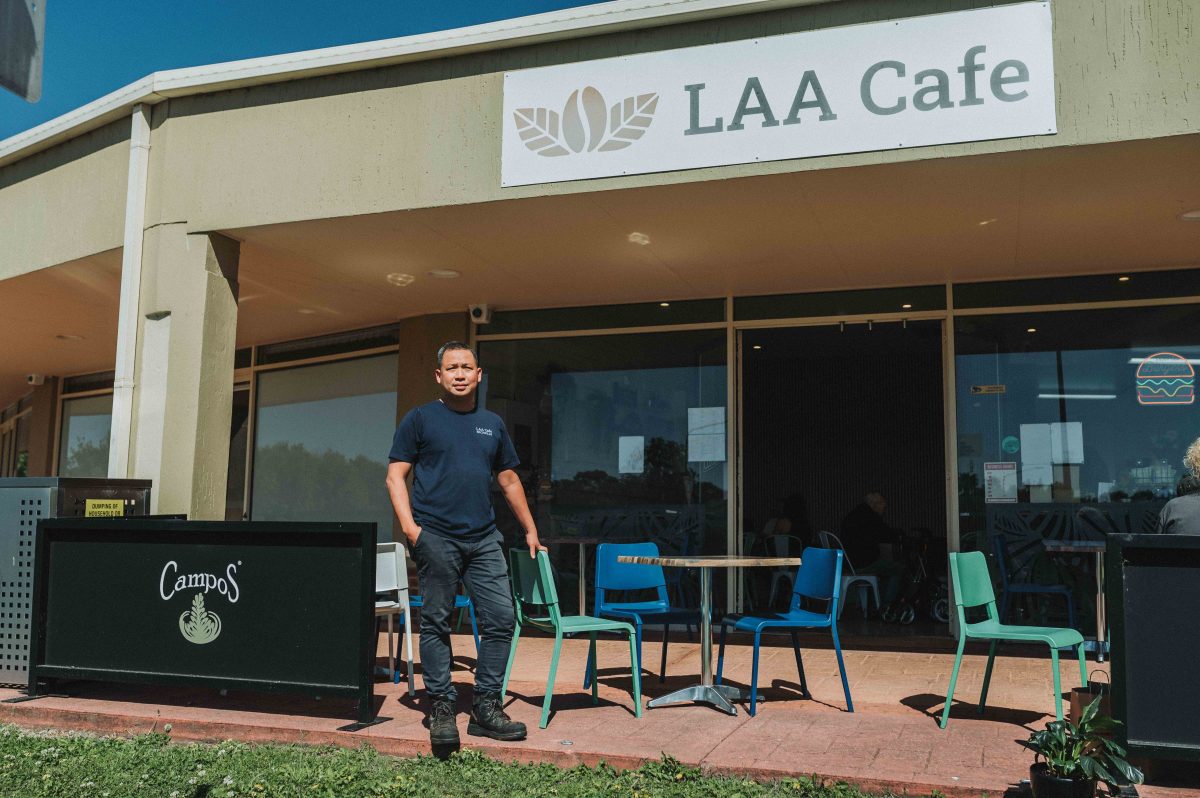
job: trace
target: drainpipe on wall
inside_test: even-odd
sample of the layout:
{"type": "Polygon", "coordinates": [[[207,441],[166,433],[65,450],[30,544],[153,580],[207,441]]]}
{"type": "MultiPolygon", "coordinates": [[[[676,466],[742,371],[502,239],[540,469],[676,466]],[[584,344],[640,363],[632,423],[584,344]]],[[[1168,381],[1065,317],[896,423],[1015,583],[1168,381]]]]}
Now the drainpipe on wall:
{"type": "Polygon", "coordinates": [[[134,404],[135,371],[141,282],[143,242],[150,142],[150,104],[138,104],[133,108],[132,119],[126,209],[124,230],[120,298],[114,378],[108,474],[109,478],[127,478],[129,474],[130,447],[134,404]]]}

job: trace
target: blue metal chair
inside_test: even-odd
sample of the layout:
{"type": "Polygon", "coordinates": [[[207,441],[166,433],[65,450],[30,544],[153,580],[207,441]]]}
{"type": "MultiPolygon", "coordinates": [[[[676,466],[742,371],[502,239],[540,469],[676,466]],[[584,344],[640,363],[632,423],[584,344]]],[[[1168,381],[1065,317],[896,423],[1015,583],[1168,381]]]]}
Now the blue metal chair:
{"type": "MultiPolygon", "coordinates": [[[[644,625],[662,625],[663,629],[660,682],[665,681],[669,631],[671,624],[682,625],[700,624],[699,611],[672,607],[668,598],[665,575],[661,566],[617,562],[618,556],[659,556],[658,546],[651,542],[626,544],[600,544],[596,549],[594,612],[595,616],[626,620],[634,625],[638,667],[642,661],[642,631],[644,625]],[[655,599],[625,602],[609,600],[609,592],[655,590],[655,599]]],[[[593,663],[590,657],[583,685],[586,690],[590,685],[594,675],[593,663]]]]}
{"type": "Polygon", "coordinates": [[[992,535],[993,547],[1003,594],[999,610],[999,622],[1004,623],[1007,619],[1011,596],[1015,594],[1034,595],[1038,594],[1059,595],[1065,599],[1068,618],[1068,628],[1076,628],[1072,591],[1067,585],[1055,584],[1051,585],[1028,583],[1015,583],[1010,581],[1011,563],[1008,554],[1008,549],[1004,534],[992,535]]]}
{"type": "Polygon", "coordinates": [[[809,547],[801,554],[802,564],[796,572],[790,606],[787,611],[759,616],[735,614],[722,619],[718,659],[715,680],[717,684],[721,683],[727,632],[730,628],[753,633],[753,660],[748,711],[751,716],[756,714],[758,695],[758,674],[761,638],[764,632],[790,631],[802,693],[805,698],[810,698],[805,675],[797,630],[811,628],[830,628],[848,711],[854,711],[836,625],[840,589],[843,551],[809,547]],[[827,610],[823,613],[802,609],[801,604],[804,597],[820,601],[828,601],[827,610]]]}

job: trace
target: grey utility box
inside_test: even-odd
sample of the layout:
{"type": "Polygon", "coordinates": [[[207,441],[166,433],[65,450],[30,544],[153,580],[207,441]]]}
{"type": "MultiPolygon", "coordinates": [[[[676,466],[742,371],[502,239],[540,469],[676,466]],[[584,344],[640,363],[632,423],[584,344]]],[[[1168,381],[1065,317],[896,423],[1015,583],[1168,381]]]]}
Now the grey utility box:
{"type": "Polygon", "coordinates": [[[35,531],[39,518],[145,516],[149,511],[151,482],[147,480],[124,480],[73,478],[0,478],[0,684],[28,685],[30,626],[33,587],[35,531]]]}

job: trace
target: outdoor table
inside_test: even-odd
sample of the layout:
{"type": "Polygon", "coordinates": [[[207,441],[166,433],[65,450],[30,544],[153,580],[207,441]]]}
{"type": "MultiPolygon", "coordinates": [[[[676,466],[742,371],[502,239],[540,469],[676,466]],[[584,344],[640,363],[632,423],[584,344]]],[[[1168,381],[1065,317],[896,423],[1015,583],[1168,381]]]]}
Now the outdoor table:
{"type": "Polygon", "coordinates": [[[553,536],[539,539],[541,543],[549,545],[572,543],[578,544],[579,560],[579,574],[578,585],[579,615],[586,615],[586,547],[600,544],[604,539],[596,537],[564,536],[553,536]]]}
{"type": "Polygon", "coordinates": [[[1107,546],[1106,540],[1077,540],[1073,541],[1055,540],[1043,540],[1043,547],[1049,553],[1063,553],[1094,554],[1096,562],[1095,568],[1096,580],[1096,654],[1098,662],[1103,662],[1105,657],[1107,620],[1104,590],[1104,556],[1107,546]]]}
{"type": "Polygon", "coordinates": [[[712,568],[800,566],[800,557],[693,556],[618,556],[618,562],[698,569],[700,573],[700,619],[701,680],[699,684],[689,686],[652,700],[646,705],[651,708],[687,701],[707,703],[731,715],[736,715],[737,711],[731,702],[747,699],[748,692],[738,687],[714,684],[712,673],[712,636],[711,632],[712,602],[712,568]]]}

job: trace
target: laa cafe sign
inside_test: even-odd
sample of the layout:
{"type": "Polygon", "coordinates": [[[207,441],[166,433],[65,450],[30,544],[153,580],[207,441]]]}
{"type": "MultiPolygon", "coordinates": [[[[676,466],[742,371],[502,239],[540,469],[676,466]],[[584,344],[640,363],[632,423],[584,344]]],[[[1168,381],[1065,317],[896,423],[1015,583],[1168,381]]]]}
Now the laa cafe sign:
{"type": "Polygon", "coordinates": [[[505,73],[503,98],[502,185],[509,186],[1056,133],[1051,13],[1048,3],[1036,2],[739,41],[505,73]]]}

